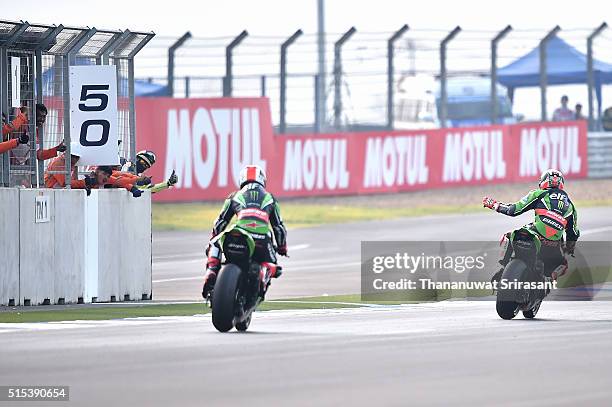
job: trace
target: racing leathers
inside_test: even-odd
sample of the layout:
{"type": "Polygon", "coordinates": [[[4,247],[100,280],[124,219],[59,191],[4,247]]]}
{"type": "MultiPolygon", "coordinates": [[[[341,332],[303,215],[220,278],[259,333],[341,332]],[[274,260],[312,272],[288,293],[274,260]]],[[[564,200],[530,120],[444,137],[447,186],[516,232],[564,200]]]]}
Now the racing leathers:
{"type": "MultiPolygon", "coordinates": [[[[538,238],[541,243],[540,256],[544,263],[544,274],[555,279],[566,271],[566,260],[563,254],[563,237],[564,231],[566,236],[565,252],[573,255],[576,242],[580,235],[578,227],[578,216],[576,208],[565,191],[558,188],[532,190],[518,202],[508,204],[497,202],[489,198],[485,198],[484,205],[505,215],[514,217],[531,210],[535,211],[534,221],[523,227],[538,238]],[[563,271],[559,274],[553,271],[558,269],[563,271]]],[[[505,254],[500,262],[503,268],[509,262],[512,254],[511,244],[507,243],[505,254]]],[[[505,238],[510,238],[511,233],[507,233],[505,238]]]]}
{"type": "Polygon", "coordinates": [[[258,262],[276,263],[277,259],[271,235],[273,235],[276,243],[276,251],[282,255],[287,255],[287,232],[282,220],[278,203],[271,193],[267,192],[263,186],[256,182],[252,182],[243,186],[240,190],[229,195],[225,201],[220,214],[214,224],[211,237],[211,242],[207,249],[208,258],[207,263],[207,271],[202,295],[205,299],[212,288],[221,265],[221,246],[215,238],[221,234],[230,223],[233,217],[237,216],[236,226],[249,234],[255,242],[255,249],[253,255],[253,259],[258,262]]]}

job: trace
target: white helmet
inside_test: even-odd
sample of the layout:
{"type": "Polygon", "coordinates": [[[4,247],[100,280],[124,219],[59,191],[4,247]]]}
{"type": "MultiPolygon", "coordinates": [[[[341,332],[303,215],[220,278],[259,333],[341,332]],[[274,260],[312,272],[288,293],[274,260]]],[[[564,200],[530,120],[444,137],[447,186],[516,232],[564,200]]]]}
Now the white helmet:
{"type": "Polygon", "coordinates": [[[248,165],[242,169],[239,176],[239,180],[240,188],[249,183],[256,182],[265,187],[266,183],[266,177],[265,173],[262,168],[256,165],[248,165]]]}

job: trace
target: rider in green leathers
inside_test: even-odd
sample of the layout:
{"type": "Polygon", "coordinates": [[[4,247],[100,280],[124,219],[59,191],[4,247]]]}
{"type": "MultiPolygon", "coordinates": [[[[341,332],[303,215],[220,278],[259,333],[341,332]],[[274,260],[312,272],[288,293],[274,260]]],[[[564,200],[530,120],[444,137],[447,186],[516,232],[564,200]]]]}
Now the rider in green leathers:
{"type": "MultiPolygon", "coordinates": [[[[226,229],[233,217],[237,216],[236,228],[252,237],[255,244],[253,258],[260,262],[276,263],[277,259],[271,236],[273,234],[276,244],[276,253],[287,256],[287,232],[282,220],[278,203],[271,193],[265,191],[266,177],[264,172],[259,166],[249,165],[242,170],[239,177],[240,190],[233,193],[226,199],[220,214],[214,224],[210,242],[206,252],[208,256],[206,274],[204,280],[202,295],[206,299],[214,286],[221,264],[221,245],[219,239],[222,233],[226,229]]],[[[273,276],[279,278],[280,271],[273,276]]]]}
{"type": "MultiPolygon", "coordinates": [[[[567,270],[567,263],[562,250],[569,254],[573,255],[576,242],[580,236],[577,211],[564,189],[564,178],[561,172],[552,168],[543,172],[540,179],[539,188],[531,191],[518,202],[509,204],[498,202],[492,198],[486,196],[483,200],[483,206],[509,216],[517,216],[530,210],[535,210],[535,220],[530,224],[523,228],[536,237],[541,244],[540,254],[544,262],[544,274],[555,279],[567,270]],[[564,231],[566,236],[565,248],[563,246],[563,239],[564,231]]],[[[492,279],[499,280],[505,266],[510,260],[512,253],[512,246],[507,243],[505,253],[500,262],[502,269],[492,279]]],[[[505,238],[510,238],[512,233],[508,233],[505,238]]]]}

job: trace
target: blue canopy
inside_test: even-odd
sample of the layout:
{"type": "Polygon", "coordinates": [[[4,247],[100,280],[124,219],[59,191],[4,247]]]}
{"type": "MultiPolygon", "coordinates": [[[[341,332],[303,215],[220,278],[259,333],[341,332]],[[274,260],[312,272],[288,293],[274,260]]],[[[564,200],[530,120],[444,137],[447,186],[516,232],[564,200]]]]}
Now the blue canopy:
{"type": "MultiPolygon", "coordinates": [[[[555,36],[548,41],[546,51],[547,84],[551,85],[574,84],[584,84],[588,83],[587,72],[587,56],[580,52],[560,38],[555,36]]],[[[531,51],[498,71],[498,81],[509,89],[509,94],[513,93],[514,88],[540,86],[540,75],[539,46],[531,51]]],[[[593,65],[595,90],[598,103],[601,110],[601,85],[612,82],[612,64],[594,60],[593,65]]]]}

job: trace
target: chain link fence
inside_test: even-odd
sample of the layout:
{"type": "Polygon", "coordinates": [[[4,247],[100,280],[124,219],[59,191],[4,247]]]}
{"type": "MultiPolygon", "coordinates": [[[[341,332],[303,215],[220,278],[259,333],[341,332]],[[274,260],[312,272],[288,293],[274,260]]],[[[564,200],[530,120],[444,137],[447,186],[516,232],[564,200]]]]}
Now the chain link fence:
{"type": "Polygon", "coordinates": [[[200,38],[194,38],[188,33],[179,39],[172,37],[158,37],[138,58],[138,75],[142,82],[151,85],[151,95],[181,97],[263,96],[270,97],[273,121],[278,132],[404,128],[422,128],[514,122],[524,120],[550,120],[563,94],[568,93],[572,110],[579,104],[592,129],[601,129],[606,107],[612,105],[612,95],[604,84],[612,82],[612,66],[605,61],[612,61],[612,35],[605,24],[599,27],[560,29],[553,27],[537,29],[502,27],[497,30],[467,30],[458,26],[447,29],[412,29],[407,26],[385,32],[363,32],[352,28],[340,33],[326,33],[325,50],[326,72],[322,77],[318,71],[319,51],[316,34],[306,33],[297,36],[286,48],[286,70],[281,69],[281,45],[292,37],[246,35],[200,38]],[[505,74],[516,68],[516,64],[530,64],[532,78],[516,85],[505,74]],[[568,80],[554,73],[567,64],[579,66],[568,80]],[[548,63],[539,65],[542,55],[548,63]],[[315,114],[320,107],[325,114],[315,114]]]}
{"type": "MultiPolygon", "coordinates": [[[[5,123],[10,123],[22,112],[28,114],[28,123],[3,135],[4,140],[16,137],[24,131],[30,135],[30,142],[1,155],[0,180],[3,186],[39,187],[44,185],[43,177],[45,166],[44,159],[37,159],[37,152],[55,147],[64,142],[67,148],[66,154],[70,155],[70,126],[69,67],[76,65],[92,65],[113,64],[117,67],[120,155],[133,161],[135,157],[135,120],[134,57],[152,39],[155,34],[128,31],[99,30],[94,28],[66,27],[62,25],[34,25],[27,22],[0,21],[0,83],[1,87],[0,108],[5,123]],[[37,104],[46,106],[46,120],[43,126],[36,116],[42,116],[44,109],[37,109],[37,104]]],[[[70,177],[70,160],[66,160],[65,174],[70,177]]]]}

